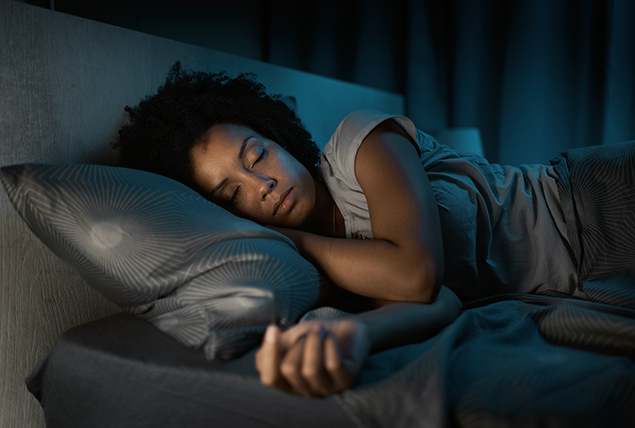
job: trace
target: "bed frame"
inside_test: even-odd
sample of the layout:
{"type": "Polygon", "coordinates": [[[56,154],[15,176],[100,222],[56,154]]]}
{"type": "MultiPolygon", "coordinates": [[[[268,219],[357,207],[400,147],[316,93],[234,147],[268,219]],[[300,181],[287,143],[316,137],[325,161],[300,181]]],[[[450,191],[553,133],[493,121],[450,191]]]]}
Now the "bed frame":
{"type": "MultiPolygon", "coordinates": [[[[278,93],[295,98],[297,111],[320,147],[324,145],[340,120],[349,112],[359,108],[373,108],[396,114],[403,113],[404,101],[402,96],[321,77],[165,39],[8,0],[0,1],[0,165],[23,163],[89,163],[110,164],[114,162],[109,144],[123,120],[123,106],[136,104],[142,97],[155,91],[174,62],[179,60],[188,68],[207,71],[227,70],[232,76],[242,72],[255,72],[271,93],[278,93]]],[[[0,426],[44,426],[44,417],[40,405],[25,387],[24,379],[51,348],[62,332],[73,326],[118,312],[118,308],[85,285],[80,277],[52,254],[27,228],[12,207],[5,192],[0,192],[0,310],[2,333],[0,337],[0,426]]]]}

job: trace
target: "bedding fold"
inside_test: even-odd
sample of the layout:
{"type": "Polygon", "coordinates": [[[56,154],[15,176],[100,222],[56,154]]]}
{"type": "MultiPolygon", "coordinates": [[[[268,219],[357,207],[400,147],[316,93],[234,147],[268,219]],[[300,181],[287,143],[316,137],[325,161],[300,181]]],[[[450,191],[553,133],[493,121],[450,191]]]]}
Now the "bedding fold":
{"type": "Polygon", "coordinates": [[[371,357],[356,387],[337,396],[339,403],[361,427],[382,427],[391,428],[421,426],[444,427],[635,427],[635,311],[619,308],[613,313],[603,305],[552,297],[528,296],[527,302],[522,302],[523,296],[516,295],[517,300],[501,300],[467,310],[452,324],[435,337],[427,341],[379,353],[371,357]]]}

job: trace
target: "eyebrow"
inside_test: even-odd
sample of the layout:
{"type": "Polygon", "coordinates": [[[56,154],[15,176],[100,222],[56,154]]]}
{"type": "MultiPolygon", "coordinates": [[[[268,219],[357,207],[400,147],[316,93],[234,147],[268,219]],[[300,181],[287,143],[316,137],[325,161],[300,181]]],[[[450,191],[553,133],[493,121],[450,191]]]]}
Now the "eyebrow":
{"type": "Polygon", "coordinates": [[[246,146],[248,142],[252,137],[253,136],[247,136],[242,143],[238,156],[239,161],[243,157],[246,146]]]}
{"type": "Polygon", "coordinates": [[[210,191],[208,196],[211,198],[215,192],[219,190],[228,180],[228,178],[225,178],[216,186],[210,191]]]}
{"type": "MultiPolygon", "coordinates": [[[[238,158],[239,160],[242,159],[248,142],[251,137],[252,139],[252,136],[248,136],[248,137],[244,139],[241,145],[241,147],[239,151],[238,158]]],[[[212,197],[214,193],[220,189],[228,180],[228,178],[225,178],[217,185],[210,191],[208,197],[212,197]]]]}

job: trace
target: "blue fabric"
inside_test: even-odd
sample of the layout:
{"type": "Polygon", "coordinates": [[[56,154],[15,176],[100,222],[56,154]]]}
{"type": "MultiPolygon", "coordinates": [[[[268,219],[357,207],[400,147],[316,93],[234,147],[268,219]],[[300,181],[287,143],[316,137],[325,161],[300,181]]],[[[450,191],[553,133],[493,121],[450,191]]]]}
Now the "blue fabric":
{"type": "Polygon", "coordinates": [[[635,141],[625,143],[581,148],[564,152],[556,161],[561,170],[566,171],[568,189],[564,190],[572,195],[573,200],[567,223],[572,223],[578,226],[571,241],[576,243],[573,247],[576,255],[581,283],[597,280],[617,273],[623,276],[627,271],[635,278],[635,141]]]}
{"type": "Polygon", "coordinates": [[[173,428],[177,427],[198,428],[298,428],[350,428],[355,425],[332,398],[313,400],[287,394],[262,385],[255,367],[254,352],[249,352],[236,359],[207,361],[201,353],[184,347],[143,320],[123,312],[70,329],[59,338],[54,348],[26,380],[28,389],[41,403],[46,419],[46,428],[173,428]]]}
{"type": "MultiPolygon", "coordinates": [[[[354,388],[328,399],[308,399],[283,393],[261,385],[254,367],[253,351],[233,361],[205,361],[201,354],[184,348],[143,321],[126,314],[119,314],[71,329],[60,338],[52,351],[27,379],[28,388],[42,404],[49,427],[135,427],[139,426],[298,427],[483,427],[536,428],[635,427],[635,311],[578,300],[526,295],[504,295],[476,303],[433,339],[376,353],[367,361],[354,388]]],[[[339,311],[325,309],[311,312],[314,316],[333,319],[342,315],[339,311]]]]}
{"type": "Polygon", "coordinates": [[[533,302],[502,301],[467,310],[453,323],[434,338],[424,342],[389,350],[372,356],[366,365],[357,386],[341,394],[338,399],[343,407],[353,415],[359,426],[392,428],[420,426],[449,427],[629,427],[635,425],[635,312],[620,308],[615,314],[604,305],[567,299],[530,296],[533,302]]]}

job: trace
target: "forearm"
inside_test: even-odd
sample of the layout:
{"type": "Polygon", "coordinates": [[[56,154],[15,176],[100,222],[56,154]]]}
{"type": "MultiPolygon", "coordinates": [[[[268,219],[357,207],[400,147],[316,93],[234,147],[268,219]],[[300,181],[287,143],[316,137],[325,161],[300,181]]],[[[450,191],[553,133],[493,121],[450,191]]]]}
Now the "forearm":
{"type": "Polygon", "coordinates": [[[442,287],[435,302],[431,304],[397,303],[357,315],[335,320],[312,320],[301,323],[282,333],[276,326],[269,326],[261,347],[256,355],[256,364],[262,383],[292,393],[299,393],[310,397],[325,396],[341,391],[351,386],[369,354],[389,348],[422,341],[433,336],[455,319],[461,311],[461,303],[449,289],[442,287]]]}
{"type": "Polygon", "coordinates": [[[371,352],[376,352],[393,347],[422,341],[433,336],[456,319],[462,310],[462,304],[456,295],[446,287],[442,287],[434,303],[428,304],[406,303],[398,303],[387,305],[377,309],[359,314],[354,316],[355,321],[363,325],[371,343],[371,352]]]}
{"type": "Polygon", "coordinates": [[[442,269],[431,254],[421,255],[421,251],[411,251],[384,240],[355,240],[332,238],[298,231],[293,238],[303,256],[322,269],[329,278],[340,287],[353,293],[372,298],[394,301],[406,301],[428,303],[434,300],[442,275],[442,269]]]}

